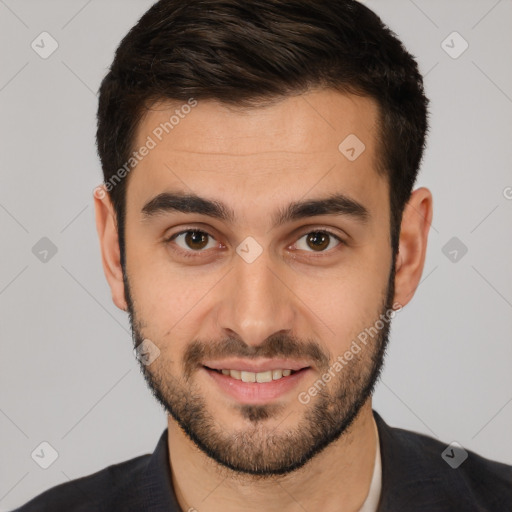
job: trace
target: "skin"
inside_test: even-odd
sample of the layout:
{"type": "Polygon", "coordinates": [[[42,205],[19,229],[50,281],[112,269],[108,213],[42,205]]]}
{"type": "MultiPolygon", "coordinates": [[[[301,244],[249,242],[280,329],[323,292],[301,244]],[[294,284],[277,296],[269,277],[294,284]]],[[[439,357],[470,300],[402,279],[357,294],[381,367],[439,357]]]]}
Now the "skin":
{"type": "MultiPolygon", "coordinates": [[[[242,111],[211,101],[202,101],[141,161],[128,177],[126,227],[126,268],[135,315],[134,326],[140,335],[155,342],[162,354],[147,370],[170,400],[173,386],[199,396],[215,430],[227,438],[234,433],[250,433],[248,453],[270,435],[284,436],[301,424],[322,397],[312,397],[308,404],[299,403],[297,396],[321,377],[324,369],[316,363],[294,391],[283,396],[257,420],[214,385],[207,374],[195,367],[186,379],[183,359],[193,340],[222,344],[229,336],[242,340],[243,346],[257,352],[265,340],[280,333],[294,334],[301,345],[311,340],[332,363],[361,331],[374,324],[382,310],[392,261],[389,228],[389,200],[387,179],[376,173],[376,105],[372,99],[319,89],[264,107],[242,111]],[[365,206],[371,215],[365,224],[347,216],[324,215],[295,221],[275,228],[271,223],[272,213],[293,201],[326,197],[334,191],[342,192],[365,206]],[[236,213],[233,225],[202,215],[173,212],[147,218],[140,212],[147,202],[163,191],[185,191],[226,203],[236,213]],[[180,246],[164,238],[191,228],[204,230],[214,238],[196,259],[180,257],[171,247],[191,252],[181,236],[180,246]],[[335,239],[322,254],[306,243],[306,234],[326,228],[347,242],[337,246],[335,239]],[[349,161],[337,147],[350,134],[356,134],[367,148],[355,161],[349,161]],[[248,265],[235,250],[248,235],[254,238],[262,248],[261,256],[248,265]]],[[[168,435],[173,483],[182,510],[218,511],[257,510],[279,511],[316,510],[349,512],[358,510],[367,496],[375,461],[376,433],[369,396],[347,429],[298,469],[268,478],[230,469],[207,455],[185,433],[173,416],[168,415],[168,435]]],[[[429,190],[421,187],[413,192],[403,214],[392,301],[404,307],[412,298],[422,275],[432,214],[432,197],[429,190]]],[[[95,195],[96,218],[104,269],[116,306],[128,311],[117,234],[115,213],[107,195],[95,195]]],[[[181,104],[160,104],[140,122],[134,147],[141,147],[157,125],[167,120],[181,104]]],[[[368,345],[350,364],[354,375],[367,371],[376,347],[368,345]]],[[[324,396],[335,398],[335,391],[348,386],[349,366],[328,383],[324,396]]]]}

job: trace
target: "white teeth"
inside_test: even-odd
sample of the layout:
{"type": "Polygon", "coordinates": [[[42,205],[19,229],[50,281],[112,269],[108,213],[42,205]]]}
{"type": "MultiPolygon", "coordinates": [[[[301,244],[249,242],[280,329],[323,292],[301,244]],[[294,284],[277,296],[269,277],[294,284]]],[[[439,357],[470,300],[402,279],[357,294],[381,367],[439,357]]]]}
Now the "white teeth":
{"type": "Polygon", "coordinates": [[[261,383],[270,382],[273,380],[279,380],[280,378],[289,376],[291,373],[291,369],[280,369],[270,370],[262,372],[254,372],[235,370],[222,369],[221,371],[223,375],[230,376],[235,379],[240,380],[244,382],[256,382],[261,383]]]}
{"type": "Polygon", "coordinates": [[[272,378],[273,380],[277,380],[281,378],[283,375],[283,370],[277,369],[272,371],[272,378]]]}
{"type": "Polygon", "coordinates": [[[256,375],[254,372],[242,371],[241,372],[241,380],[244,382],[256,382],[256,375]]]}
{"type": "Polygon", "coordinates": [[[270,371],[260,372],[255,374],[257,383],[258,382],[270,382],[273,380],[272,371],[268,370],[270,371]]]}
{"type": "Polygon", "coordinates": [[[230,376],[233,378],[238,379],[236,380],[241,380],[241,372],[237,370],[227,370],[230,372],[230,376]]]}

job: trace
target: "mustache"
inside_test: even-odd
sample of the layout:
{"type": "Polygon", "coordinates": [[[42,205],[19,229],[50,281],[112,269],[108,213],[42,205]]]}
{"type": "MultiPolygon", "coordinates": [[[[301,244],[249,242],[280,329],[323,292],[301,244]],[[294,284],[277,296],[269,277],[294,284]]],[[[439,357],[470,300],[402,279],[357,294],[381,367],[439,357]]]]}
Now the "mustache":
{"type": "Polygon", "coordinates": [[[202,366],[202,362],[206,360],[234,357],[251,359],[262,358],[275,358],[280,357],[305,359],[312,362],[319,368],[328,368],[330,359],[329,354],[323,351],[319,344],[314,341],[310,340],[304,342],[293,336],[276,333],[257,345],[248,345],[235,335],[222,340],[214,340],[207,342],[196,340],[191,343],[185,351],[183,359],[184,373],[188,379],[197,367],[202,366]]]}

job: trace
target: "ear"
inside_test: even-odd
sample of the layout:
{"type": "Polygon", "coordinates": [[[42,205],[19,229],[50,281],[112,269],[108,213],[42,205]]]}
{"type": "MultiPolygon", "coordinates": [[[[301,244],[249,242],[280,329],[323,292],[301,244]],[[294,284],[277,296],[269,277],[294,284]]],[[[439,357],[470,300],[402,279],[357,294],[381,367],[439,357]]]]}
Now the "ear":
{"type": "Polygon", "coordinates": [[[94,192],[94,198],[96,222],[96,227],[100,244],[103,269],[107,280],[110,287],[113,301],[118,308],[127,311],[127,304],[125,298],[125,294],[122,269],[120,261],[120,252],[117,228],[117,221],[116,214],[108,193],[103,185],[97,187],[94,192]]]}
{"type": "Polygon", "coordinates": [[[431,224],[433,212],[433,205],[432,194],[427,188],[421,187],[413,192],[405,207],[402,219],[398,253],[396,257],[395,292],[394,301],[404,306],[411,300],[418,286],[422,275],[426,253],[428,235],[431,224]]]}

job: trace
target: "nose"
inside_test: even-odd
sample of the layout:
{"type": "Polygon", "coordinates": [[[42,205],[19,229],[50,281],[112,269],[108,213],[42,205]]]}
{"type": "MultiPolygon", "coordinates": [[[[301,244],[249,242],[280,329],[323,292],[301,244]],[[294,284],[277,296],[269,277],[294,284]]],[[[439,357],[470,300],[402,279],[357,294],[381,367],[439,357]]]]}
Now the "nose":
{"type": "Polygon", "coordinates": [[[258,258],[250,263],[246,262],[243,258],[236,256],[233,262],[234,267],[227,277],[228,281],[225,285],[223,296],[220,301],[217,320],[220,324],[220,328],[230,335],[234,333],[248,345],[256,346],[260,344],[267,338],[280,332],[292,330],[295,315],[294,296],[291,283],[287,283],[284,273],[277,270],[278,266],[272,264],[268,255],[268,251],[264,251],[258,258]]]}

